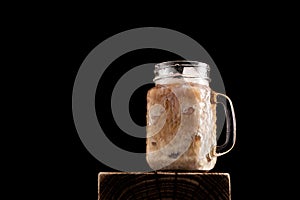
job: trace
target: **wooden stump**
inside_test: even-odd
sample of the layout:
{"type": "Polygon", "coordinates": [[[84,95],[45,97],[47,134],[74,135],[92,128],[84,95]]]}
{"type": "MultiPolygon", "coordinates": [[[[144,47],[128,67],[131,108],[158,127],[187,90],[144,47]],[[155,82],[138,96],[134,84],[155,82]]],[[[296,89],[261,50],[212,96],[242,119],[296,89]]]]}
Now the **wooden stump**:
{"type": "Polygon", "coordinates": [[[157,172],[100,172],[98,179],[98,200],[149,200],[163,199],[166,200],[176,199],[181,200],[189,200],[193,199],[202,200],[231,200],[230,175],[226,173],[194,172],[196,171],[188,172],[159,171],[157,172]]]}

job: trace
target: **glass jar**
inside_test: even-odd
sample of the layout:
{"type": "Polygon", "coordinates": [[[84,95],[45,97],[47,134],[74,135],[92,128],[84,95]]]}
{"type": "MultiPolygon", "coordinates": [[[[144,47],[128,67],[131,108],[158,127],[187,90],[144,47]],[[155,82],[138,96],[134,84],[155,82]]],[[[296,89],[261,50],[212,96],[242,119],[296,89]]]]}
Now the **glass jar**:
{"type": "Polygon", "coordinates": [[[236,133],[236,126],[234,110],[231,100],[226,95],[213,91],[209,85],[210,79],[209,74],[210,68],[208,64],[196,61],[170,61],[157,64],[154,71],[155,77],[153,80],[156,85],[147,92],[147,122],[146,131],[147,135],[146,146],[146,159],[150,167],[155,170],[211,170],[216,164],[217,157],[230,151],[233,147],[235,143],[236,133]],[[226,141],[220,146],[217,145],[216,132],[217,128],[216,123],[217,118],[216,114],[217,96],[226,98],[229,103],[231,112],[229,113],[224,103],[219,102],[225,109],[226,122],[227,128],[226,141]],[[231,125],[233,128],[231,132],[231,125]]]}

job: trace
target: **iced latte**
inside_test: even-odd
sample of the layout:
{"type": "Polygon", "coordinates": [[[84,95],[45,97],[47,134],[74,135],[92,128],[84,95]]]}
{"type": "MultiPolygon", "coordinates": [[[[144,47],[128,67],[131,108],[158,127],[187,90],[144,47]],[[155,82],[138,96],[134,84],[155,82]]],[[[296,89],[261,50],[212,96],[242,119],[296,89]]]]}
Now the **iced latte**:
{"type": "Polygon", "coordinates": [[[152,169],[181,169],[186,170],[201,169],[205,170],[210,168],[216,163],[216,158],[211,158],[210,153],[211,149],[216,145],[216,129],[215,125],[216,117],[215,118],[216,106],[212,100],[211,89],[207,86],[194,83],[178,83],[159,85],[148,91],[147,98],[147,161],[152,169]]]}
{"type": "Polygon", "coordinates": [[[155,170],[211,170],[215,165],[218,156],[228,153],[233,147],[235,143],[236,133],[236,125],[234,111],[232,102],[225,94],[213,92],[209,86],[210,79],[209,74],[210,69],[207,64],[196,61],[169,61],[155,65],[154,77],[155,86],[148,91],[147,96],[147,121],[146,132],[147,136],[146,145],[146,159],[150,167],[155,170]],[[225,103],[219,104],[224,106],[226,121],[226,141],[220,146],[217,145],[216,136],[216,114],[217,96],[227,99],[230,105],[231,118],[225,103]]]}

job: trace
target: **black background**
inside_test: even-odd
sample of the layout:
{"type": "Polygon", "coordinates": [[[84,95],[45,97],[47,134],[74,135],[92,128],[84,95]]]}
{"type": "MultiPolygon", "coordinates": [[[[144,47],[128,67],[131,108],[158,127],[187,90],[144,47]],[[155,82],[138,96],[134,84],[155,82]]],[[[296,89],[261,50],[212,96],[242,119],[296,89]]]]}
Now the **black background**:
{"type": "MultiPolygon", "coordinates": [[[[22,23],[10,23],[10,27],[16,28],[12,40],[17,41],[8,52],[19,51],[20,57],[9,60],[12,64],[17,60],[28,63],[27,67],[19,69],[17,75],[21,77],[23,81],[15,88],[18,97],[15,106],[25,110],[17,116],[25,124],[17,126],[23,130],[18,143],[22,146],[22,153],[17,157],[26,160],[21,162],[14,157],[18,164],[14,165],[17,171],[21,171],[22,187],[26,188],[22,194],[30,193],[32,197],[38,193],[54,199],[97,199],[97,189],[98,173],[102,171],[116,171],[101,163],[88,152],[80,140],[73,121],[72,110],[72,94],[73,86],[78,69],[90,51],[104,40],[120,32],[134,28],[143,27],[163,27],[178,31],[191,37],[203,46],[215,62],[222,76],[226,90],[226,94],[231,98],[235,107],[237,123],[237,144],[231,152],[219,158],[213,171],[230,173],[233,200],[246,199],[257,199],[257,195],[275,196],[282,191],[283,183],[274,178],[272,170],[279,172],[286,169],[281,162],[289,155],[280,151],[278,147],[282,139],[281,122],[273,105],[278,90],[273,86],[278,84],[278,77],[283,77],[277,66],[273,64],[274,59],[278,63],[285,63],[282,51],[277,51],[279,46],[286,38],[280,33],[288,29],[286,23],[280,23],[280,19],[266,16],[254,18],[253,11],[244,15],[241,11],[231,18],[224,18],[220,17],[213,21],[211,17],[186,17],[179,20],[148,20],[108,21],[104,16],[94,17],[92,21],[88,18],[66,16],[53,18],[54,14],[37,20],[38,16],[15,20],[22,23]],[[27,180],[32,180],[33,184],[27,184],[27,180]],[[25,76],[23,71],[31,75],[25,76]],[[25,139],[30,142],[24,143],[25,139]]],[[[118,61],[132,67],[133,59],[142,63],[173,60],[176,56],[158,51],[150,50],[145,50],[131,53],[118,61]]],[[[132,100],[143,109],[130,109],[133,119],[138,123],[143,123],[145,99],[144,97],[147,87],[143,87],[132,100]]],[[[99,85],[96,96],[97,101],[96,106],[100,122],[107,125],[114,125],[109,119],[102,119],[99,113],[106,111],[109,115],[109,110],[100,110],[98,103],[109,103],[109,94],[100,90],[101,87],[109,88],[111,85],[107,77],[107,85],[99,85]],[[99,98],[100,93],[105,96],[106,101],[99,98]]],[[[124,135],[118,135],[109,138],[116,144],[126,149],[138,152],[143,151],[143,144],[131,145],[135,143],[124,135]]],[[[111,75],[118,77],[117,72],[112,70],[111,75]]],[[[19,174],[16,180],[20,180],[19,174]]]]}

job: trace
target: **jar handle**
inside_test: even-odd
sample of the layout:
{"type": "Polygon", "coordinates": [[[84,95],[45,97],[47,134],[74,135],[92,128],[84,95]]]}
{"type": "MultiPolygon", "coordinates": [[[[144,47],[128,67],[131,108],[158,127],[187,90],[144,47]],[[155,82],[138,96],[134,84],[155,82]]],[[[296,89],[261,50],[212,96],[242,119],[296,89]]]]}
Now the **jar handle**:
{"type": "Polygon", "coordinates": [[[225,112],[226,120],[226,139],[224,143],[222,145],[218,146],[219,145],[213,147],[212,152],[212,156],[219,156],[223,155],[227,153],[234,147],[236,139],[236,121],[234,109],[233,104],[230,98],[224,94],[214,92],[215,96],[216,95],[214,99],[215,99],[219,96],[225,97],[228,101],[230,106],[231,116],[230,115],[230,114],[226,105],[222,102],[220,102],[216,101],[215,103],[221,104],[223,107],[225,112]],[[228,145],[230,141],[232,145],[228,146],[228,145]],[[232,126],[232,131],[231,128],[231,124],[232,126]]]}

